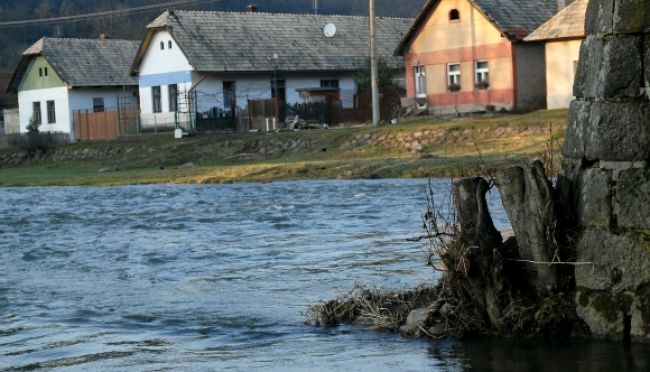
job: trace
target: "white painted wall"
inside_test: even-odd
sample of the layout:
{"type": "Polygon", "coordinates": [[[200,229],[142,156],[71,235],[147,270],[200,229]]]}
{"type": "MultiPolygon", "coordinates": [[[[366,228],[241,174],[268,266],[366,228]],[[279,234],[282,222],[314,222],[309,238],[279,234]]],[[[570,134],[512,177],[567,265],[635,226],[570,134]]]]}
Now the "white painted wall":
{"type": "Polygon", "coordinates": [[[340,96],[342,102],[343,108],[353,108],[354,102],[354,96],[357,92],[357,86],[353,75],[334,75],[316,74],[312,77],[301,77],[299,76],[286,78],[287,90],[287,103],[293,104],[303,102],[303,100],[295,89],[306,88],[319,88],[321,80],[339,80],[340,96]]]}
{"type": "Polygon", "coordinates": [[[40,102],[42,125],[38,128],[42,132],[56,132],[71,133],[72,131],[67,87],[52,88],[37,90],[19,91],[18,98],[20,122],[20,133],[26,133],[30,120],[33,116],[33,102],[40,102]],[[55,102],[56,123],[50,124],[47,123],[47,101],[54,100],[55,102]]]}
{"type": "Polygon", "coordinates": [[[30,120],[33,115],[33,102],[41,102],[41,113],[42,123],[39,129],[42,132],[55,132],[72,133],[73,129],[74,111],[83,110],[93,111],[93,97],[104,97],[105,110],[117,110],[117,97],[124,94],[131,95],[136,91],[134,86],[125,90],[121,88],[79,88],[70,90],[66,87],[59,87],[38,90],[21,91],[18,95],[19,103],[20,127],[20,132],[25,133],[30,120]],[[55,100],[56,123],[52,124],[47,123],[47,101],[55,100]]]}
{"type": "Polygon", "coordinates": [[[235,81],[235,93],[236,103],[239,108],[243,108],[247,106],[247,100],[266,99],[272,98],[271,87],[271,83],[272,77],[263,77],[265,76],[253,77],[237,76],[227,77],[211,76],[202,80],[202,77],[195,75],[194,81],[201,81],[196,87],[195,92],[197,99],[197,110],[199,113],[208,111],[214,108],[225,109],[231,108],[224,106],[224,81],[235,81]]]}
{"type": "Polygon", "coordinates": [[[69,91],[70,111],[84,110],[93,111],[93,98],[104,98],[104,106],[106,111],[116,111],[118,104],[117,100],[119,96],[128,95],[133,95],[135,88],[128,88],[124,89],[120,88],[77,88],[69,91]]]}
{"type": "Polygon", "coordinates": [[[140,76],[163,74],[180,71],[193,71],[194,69],[189,63],[187,59],[168,31],[163,30],[155,33],[140,66],[140,76]],[[163,42],[165,47],[162,51],[159,44],[163,42]],[[172,49],[167,48],[170,40],[172,43],[172,49]]]}
{"type": "MultiPolygon", "coordinates": [[[[146,86],[140,86],[139,91],[141,114],[141,124],[144,129],[160,128],[158,129],[175,127],[177,118],[176,113],[170,111],[169,85],[160,85],[161,89],[161,106],[162,112],[158,113],[153,113],[153,96],[152,87],[146,86]]],[[[179,123],[184,127],[190,128],[187,124],[189,119],[187,115],[189,102],[187,100],[187,92],[192,88],[192,82],[178,83],[178,97],[179,123]]]]}
{"type": "Polygon", "coordinates": [[[189,119],[183,112],[188,112],[188,104],[185,93],[191,89],[193,82],[192,72],[194,69],[190,64],[180,48],[168,31],[162,30],[155,34],[140,66],[139,83],[139,90],[142,127],[146,129],[171,127],[175,127],[177,119],[185,128],[189,119]],[[172,84],[177,84],[179,93],[179,116],[174,112],[170,112],[170,100],[168,87],[172,84]],[[161,86],[161,113],[154,113],[152,87],[161,86]],[[170,40],[172,44],[171,50],[169,46],[170,40]],[[161,42],[165,44],[161,50],[161,42]]]}

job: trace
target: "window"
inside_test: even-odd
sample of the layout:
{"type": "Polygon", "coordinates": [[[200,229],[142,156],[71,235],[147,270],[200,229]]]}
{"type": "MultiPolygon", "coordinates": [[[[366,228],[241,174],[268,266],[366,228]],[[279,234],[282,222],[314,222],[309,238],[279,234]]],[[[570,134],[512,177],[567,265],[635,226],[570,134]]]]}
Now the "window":
{"type": "Polygon", "coordinates": [[[56,123],[55,101],[47,101],[47,120],[48,124],[52,124],[56,123]]]}
{"type": "Polygon", "coordinates": [[[33,124],[39,125],[42,123],[41,116],[41,106],[40,102],[33,102],[33,113],[32,118],[33,124]]]}
{"type": "Polygon", "coordinates": [[[44,69],[44,76],[48,76],[48,69],[46,66],[44,69]]]}
{"type": "Polygon", "coordinates": [[[416,96],[420,98],[427,96],[426,87],[426,77],[425,66],[414,66],[415,82],[415,86],[416,96]]]}
{"type": "Polygon", "coordinates": [[[333,79],[329,79],[327,80],[321,80],[320,83],[321,88],[339,88],[339,80],[333,79]]]}
{"type": "Polygon", "coordinates": [[[162,112],[161,101],[161,87],[159,86],[155,86],[153,87],[152,88],[152,108],[154,113],[158,113],[162,112]]]}
{"type": "Polygon", "coordinates": [[[489,86],[489,69],[487,61],[476,61],[475,66],[475,85],[477,89],[487,89],[489,86]]]}
{"type": "Polygon", "coordinates": [[[169,110],[170,112],[174,112],[178,111],[178,86],[177,84],[173,84],[168,86],[169,106],[169,110]]]}
{"type": "Polygon", "coordinates": [[[449,20],[452,21],[460,20],[460,15],[458,10],[456,9],[454,9],[450,11],[449,16],[449,20]]]}
{"type": "Polygon", "coordinates": [[[173,45],[171,40],[169,41],[168,42],[168,49],[172,49],[172,45],[173,45]]]}
{"type": "Polygon", "coordinates": [[[43,75],[43,69],[41,68],[39,68],[39,77],[42,77],[43,75]]]}
{"type": "Polygon", "coordinates": [[[104,100],[104,98],[102,97],[94,97],[93,100],[93,111],[94,113],[103,112],[105,111],[104,100]]]}
{"type": "Polygon", "coordinates": [[[165,45],[164,41],[161,41],[160,44],[160,49],[163,50],[165,49],[165,45]]]}
{"type": "Polygon", "coordinates": [[[460,91],[461,87],[461,73],[460,64],[448,64],[448,91],[455,92],[460,91]]]}

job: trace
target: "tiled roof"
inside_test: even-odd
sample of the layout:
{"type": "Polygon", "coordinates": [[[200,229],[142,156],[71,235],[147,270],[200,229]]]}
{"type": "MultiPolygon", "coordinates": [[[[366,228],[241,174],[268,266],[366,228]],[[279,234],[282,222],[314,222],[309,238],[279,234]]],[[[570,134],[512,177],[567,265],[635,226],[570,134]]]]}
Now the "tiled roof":
{"type": "Polygon", "coordinates": [[[557,39],[576,38],[583,38],[585,35],[585,27],[584,29],[586,11],[589,0],[576,0],[562,10],[556,15],[541,26],[527,37],[526,36],[525,41],[537,41],[557,39]]]}
{"type": "MultiPolygon", "coordinates": [[[[477,9],[483,14],[505,35],[514,40],[521,40],[554,15],[558,10],[557,0],[467,0],[477,9]]],[[[405,47],[417,33],[421,25],[436,8],[441,0],[428,0],[416,18],[416,20],[407,33],[402,39],[396,51],[398,54],[402,54],[405,47]]]]}
{"type": "Polygon", "coordinates": [[[522,29],[527,33],[531,33],[544,22],[556,14],[558,9],[557,4],[557,0],[472,0],[473,3],[504,32],[511,30],[522,29]]]}
{"type": "Polygon", "coordinates": [[[23,57],[13,76],[9,89],[15,91],[32,58],[42,56],[50,63],[64,82],[70,86],[75,87],[104,86],[131,86],[138,85],[137,78],[130,75],[130,67],[138,49],[139,41],[115,40],[57,38],[42,38],[22,53],[23,57]]]}
{"type": "MultiPolygon", "coordinates": [[[[266,72],[275,70],[282,71],[355,71],[366,66],[369,53],[369,21],[367,17],[323,15],[253,13],[174,11],[164,13],[149,25],[150,34],[161,28],[169,29],[191,64],[199,72],[266,72]],[[324,27],[330,23],[336,25],[336,34],[330,38],[324,36],[324,27]],[[278,55],[277,59],[272,58],[274,54],[278,55]]],[[[397,18],[376,18],[378,54],[383,57],[390,66],[397,68],[403,67],[403,58],[393,56],[393,51],[413,20],[397,18]]],[[[149,36],[142,45],[134,66],[134,72],[138,71],[140,61],[148,46],[149,36]]]]}

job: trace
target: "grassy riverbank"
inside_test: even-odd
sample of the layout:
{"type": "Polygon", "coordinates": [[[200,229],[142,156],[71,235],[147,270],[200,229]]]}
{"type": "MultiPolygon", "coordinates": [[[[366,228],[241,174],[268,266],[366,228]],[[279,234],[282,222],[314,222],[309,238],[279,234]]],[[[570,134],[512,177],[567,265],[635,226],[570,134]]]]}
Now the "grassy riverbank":
{"type": "Polygon", "coordinates": [[[458,177],[472,174],[483,164],[490,166],[501,166],[527,158],[539,157],[547,150],[550,133],[561,142],[564,137],[567,110],[557,110],[518,115],[510,114],[441,120],[430,118],[416,118],[399,125],[378,127],[360,126],[348,128],[265,134],[221,134],[199,135],[175,141],[171,133],[130,137],[108,142],[84,142],[61,146],[51,153],[33,160],[25,160],[14,150],[0,150],[0,186],[55,185],[122,185],[126,184],[267,182],[276,180],[426,177],[458,177]]]}

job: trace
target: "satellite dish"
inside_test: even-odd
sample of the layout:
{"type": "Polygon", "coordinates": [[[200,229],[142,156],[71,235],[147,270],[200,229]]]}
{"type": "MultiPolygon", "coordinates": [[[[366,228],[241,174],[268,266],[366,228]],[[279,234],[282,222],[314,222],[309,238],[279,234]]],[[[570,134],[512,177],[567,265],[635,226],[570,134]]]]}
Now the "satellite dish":
{"type": "Polygon", "coordinates": [[[335,25],[331,23],[328,23],[324,28],[324,35],[329,38],[330,38],[336,35],[337,29],[335,25]]]}

